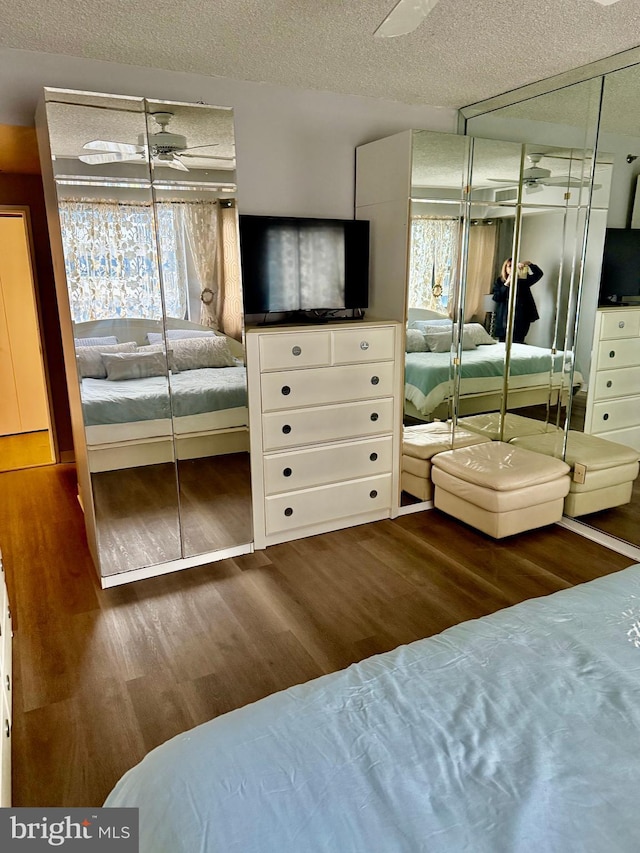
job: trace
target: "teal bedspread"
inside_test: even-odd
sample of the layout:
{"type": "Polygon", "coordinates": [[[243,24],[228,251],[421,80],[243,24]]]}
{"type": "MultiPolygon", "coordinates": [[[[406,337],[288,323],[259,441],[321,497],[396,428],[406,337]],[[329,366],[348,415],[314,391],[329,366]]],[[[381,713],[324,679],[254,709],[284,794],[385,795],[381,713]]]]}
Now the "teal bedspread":
{"type": "Polygon", "coordinates": [[[198,414],[243,406],[247,406],[246,367],[227,367],[223,368],[201,368],[170,375],[171,389],[171,400],[169,396],[167,377],[161,376],[120,381],[112,381],[104,379],[82,379],[81,390],[85,426],[134,422],[198,414]]]}
{"type": "Polygon", "coordinates": [[[637,853],[640,834],[637,743],[640,730],[640,564],[623,571],[471,621],[231,712],[178,736],[157,748],[124,776],[106,800],[106,805],[140,808],[141,853],[535,853],[637,853]]]}
{"type": "MultiPolygon", "coordinates": [[[[427,415],[451,394],[453,377],[450,353],[418,352],[406,354],[405,369],[405,398],[411,401],[420,412],[427,415]]],[[[539,376],[541,385],[553,373],[559,374],[563,370],[564,352],[559,352],[553,355],[549,349],[522,344],[512,344],[509,375],[514,377],[539,376]]],[[[461,379],[495,379],[494,389],[500,389],[504,373],[505,343],[497,343],[493,345],[484,345],[462,353],[461,379]]],[[[489,390],[484,382],[482,391],[489,390]]]]}

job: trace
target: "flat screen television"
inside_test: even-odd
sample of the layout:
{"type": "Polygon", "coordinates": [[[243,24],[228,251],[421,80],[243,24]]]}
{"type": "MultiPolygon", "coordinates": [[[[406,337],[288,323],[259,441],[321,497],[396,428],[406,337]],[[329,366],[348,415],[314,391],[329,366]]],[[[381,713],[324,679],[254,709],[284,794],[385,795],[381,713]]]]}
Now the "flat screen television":
{"type": "Polygon", "coordinates": [[[600,287],[599,304],[604,305],[638,304],[640,300],[640,229],[630,229],[606,228],[600,287]]]}
{"type": "Polygon", "coordinates": [[[314,315],[308,319],[322,320],[348,308],[361,312],[368,306],[369,262],[369,221],[352,220],[246,215],[239,215],[240,250],[245,314],[259,314],[314,315]]]}

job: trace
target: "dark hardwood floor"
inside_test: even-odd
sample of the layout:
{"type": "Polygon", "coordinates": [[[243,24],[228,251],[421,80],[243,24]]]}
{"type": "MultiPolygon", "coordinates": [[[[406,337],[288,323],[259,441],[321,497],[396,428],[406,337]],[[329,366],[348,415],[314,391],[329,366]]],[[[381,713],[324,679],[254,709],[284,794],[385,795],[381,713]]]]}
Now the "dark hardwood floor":
{"type": "Polygon", "coordinates": [[[497,542],[433,510],[276,546],[253,554],[109,590],[100,590],[86,545],[72,466],[57,466],[0,474],[0,535],[14,620],[13,802],[17,806],[99,806],[118,778],[150,749],[185,729],[277,691],[442,630],[454,624],[624,568],[633,562],[556,526],[497,542]]]}

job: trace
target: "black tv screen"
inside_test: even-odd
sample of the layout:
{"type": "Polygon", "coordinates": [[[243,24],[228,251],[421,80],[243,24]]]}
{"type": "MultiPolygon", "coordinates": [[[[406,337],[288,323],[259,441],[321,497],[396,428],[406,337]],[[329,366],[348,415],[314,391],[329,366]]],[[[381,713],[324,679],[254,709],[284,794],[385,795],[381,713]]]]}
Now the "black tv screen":
{"type": "Polygon", "coordinates": [[[345,309],[365,309],[368,305],[369,254],[369,221],[246,215],[239,215],[240,244],[244,307],[247,314],[291,312],[329,312],[345,309]]]}
{"type": "Polygon", "coordinates": [[[640,292],[640,229],[626,229],[608,228],[605,234],[605,238],[599,301],[601,305],[624,304],[629,297],[635,297],[634,303],[637,303],[640,292]]]}

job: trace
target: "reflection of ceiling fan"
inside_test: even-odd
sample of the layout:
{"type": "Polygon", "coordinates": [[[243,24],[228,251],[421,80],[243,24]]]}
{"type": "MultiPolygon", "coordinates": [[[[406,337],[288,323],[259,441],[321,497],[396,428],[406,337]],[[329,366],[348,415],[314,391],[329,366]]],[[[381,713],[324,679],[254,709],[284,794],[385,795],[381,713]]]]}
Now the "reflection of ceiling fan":
{"type": "MultiPolygon", "coordinates": [[[[190,171],[181,158],[192,157],[202,159],[228,159],[226,158],[209,158],[204,155],[186,153],[196,149],[213,147],[217,143],[188,147],[186,137],[166,130],[173,113],[163,111],[152,114],[160,130],[148,136],[148,149],[153,162],[157,165],[185,171],[190,171]]],[[[101,153],[80,154],[79,159],[85,163],[94,164],[145,160],[147,155],[147,140],[142,134],[139,138],[139,144],[121,143],[113,141],[97,140],[86,143],[82,148],[101,153]]]]}
{"type": "MultiPolygon", "coordinates": [[[[523,171],[522,176],[522,182],[526,191],[531,192],[540,191],[546,186],[559,186],[568,188],[583,187],[589,186],[589,180],[582,180],[573,178],[568,175],[552,177],[552,171],[538,165],[543,157],[542,153],[532,153],[526,156],[532,166],[523,171]]],[[[518,181],[513,179],[488,178],[491,182],[501,183],[513,186],[517,186],[518,181]]],[[[594,185],[594,189],[600,188],[600,185],[594,185]]]]}
{"type": "MultiPolygon", "coordinates": [[[[408,34],[416,30],[423,20],[440,0],[399,0],[375,32],[374,36],[383,38],[394,37],[408,34]]],[[[619,0],[593,0],[603,6],[613,5],[619,0]]]]}

